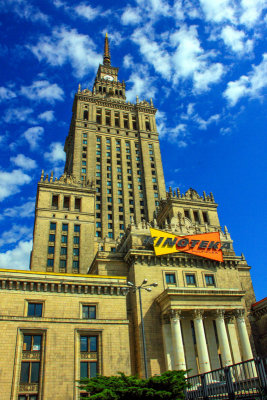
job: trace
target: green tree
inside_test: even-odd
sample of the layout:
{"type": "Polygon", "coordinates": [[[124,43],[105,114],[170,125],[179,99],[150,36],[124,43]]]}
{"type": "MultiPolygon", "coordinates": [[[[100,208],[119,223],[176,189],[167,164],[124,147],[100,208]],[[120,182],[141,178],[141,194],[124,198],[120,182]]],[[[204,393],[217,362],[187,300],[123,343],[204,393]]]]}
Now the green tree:
{"type": "Polygon", "coordinates": [[[89,379],[82,379],[80,382],[80,388],[90,394],[90,397],[84,397],[85,399],[92,400],[135,400],[144,399],[167,400],[180,400],[184,399],[184,391],[186,387],[185,375],[185,371],[167,371],[161,375],[152,377],[148,379],[140,379],[135,376],[127,376],[121,373],[117,376],[106,377],[99,375],[97,377],[89,379]]]}

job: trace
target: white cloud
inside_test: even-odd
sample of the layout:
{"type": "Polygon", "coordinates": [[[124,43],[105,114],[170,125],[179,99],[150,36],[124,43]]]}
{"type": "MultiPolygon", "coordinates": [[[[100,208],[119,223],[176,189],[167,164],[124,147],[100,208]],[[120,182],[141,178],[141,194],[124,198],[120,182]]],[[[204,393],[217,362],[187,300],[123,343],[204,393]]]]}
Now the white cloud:
{"type": "Polygon", "coordinates": [[[157,89],[154,85],[154,81],[155,79],[150,76],[145,68],[142,66],[135,65],[138,72],[133,72],[130,76],[128,81],[126,81],[133,85],[132,86],[130,90],[127,90],[127,100],[132,101],[136,100],[136,94],[138,94],[140,100],[144,99],[149,99],[154,97],[157,89]]]}
{"type": "Polygon", "coordinates": [[[206,19],[213,22],[219,23],[227,20],[232,22],[233,24],[235,21],[235,11],[232,5],[233,2],[230,0],[200,0],[200,4],[204,12],[206,19]]]}
{"type": "Polygon", "coordinates": [[[123,61],[123,65],[125,68],[129,68],[132,67],[132,66],[134,63],[133,57],[130,55],[128,54],[124,56],[123,61]]]}
{"type": "Polygon", "coordinates": [[[228,82],[227,87],[223,94],[226,99],[227,99],[230,106],[234,106],[238,102],[240,98],[246,96],[251,98],[255,98],[260,97],[263,88],[267,86],[267,53],[264,53],[262,62],[258,66],[253,66],[253,70],[247,75],[242,76],[237,80],[228,82]]]}
{"type": "Polygon", "coordinates": [[[34,46],[28,46],[29,48],[39,60],[46,60],[51,66],[61,66],[66,63],[70,62],[74,71],[75,76],[82,77],[88,73],[88,70],[95,70],[101,61],[101,55],[95,52],[95,44],[89,36],[80,34],[74,29],[68,31],[65,27],[53,29],[51,36],[46,36],[40,37],[38,43],[34,46]]]}
{"type": "Polygon", "coordinates": [[[175,69],[174,78],[175,83],[180,78],[184,79],[192,77],[195,91],[200,92],[208,90],[210,84],[217,82],[220,80],[223,73],[223,65],[219,63],[210,64],[208,60],[213,54],[209,52],[205,53],[200,44],[196,27],[194,26],[187,27],[185,24],[180,29],[171,35],[171,44],[176,47],[176,49],[172,61],[175,69]]]}
{"type": "Polygon", "coordinates": [[[3,118],[4,122],[8,123],[12,123],[17,124],[18,122],[22,122],[26,121],[29,123],[33,123],[31,116],[33,112],[33,109],[24,107],[20,107],[22,108],[10,108],[5,111],[3,118]]]}
{"type": "Polygon", "coordinates": [[[167,1],[163,0],[136,0],[138,4],[142,9],[142,14],[145,10],[147,13],[149,18],[151,19],[155,19],[159,17],[166,16],[170,16],[172,11],[170,6],[167,1]]]}
{"type": "Polygon", "coordinates": [[[245,42],[245,36],[246,36],[244,32],[236,29],[228,25],[223,28],[221,33],[221,37],[223,40],[226,46],[227,46],[233,51],[237,53],[242,54],[246,52],[251,52],[253,48],[253,40],[246,40],[245,42]]]}
{"type": "Polygon", "coordinates": [[[15,157],[11,157],[11,162],[12,162],[17,166],[25,170],[30,170],[36,168],[37,165],[36,164],[35,160],[32,159],[23,155],[24,154],[19,154],[15,157]]]}
{"type": "Polygon", "coordinates": [[[50,152],[46,152],[44,153],[44,157],[52,163],[55,164],[57,164],[61,162],[65,162],[65,158],[66,158],[63,145],[59,142],[54,142],[49,145],[50,152]]]}
{"type": "Polygon", "coordinates": [[[4,87],[0,87],[0,101],[7,100],[11,99],[16,97],[16,93],[15,95],[14,91],[4,87]]]}
{"type": "Polygon", "coordinates": [[[0,3],[0,10],[3,12],[12,12],[14,13],[20,18],[28,20],[32,22],[47,22],[48,20],[48,16],[40,11],[39,8],[36,7],[32,5],[26,0],[2,0],[0,3]]]}
{"type": "Polygon", "coordinates": [[[0,268],[19,269],[24,270],[29,269],[30,255],[32,248],[32,240],[26,241],[21,240],[14,249],[6,251],[5,253],[0,253],[0,268]]]}
{"type": "Polygon", "coordinates": [[[209,86],[220,81],[222,76],[224,72],[223,65],[220,63],[215,63],[210,65],[206,65],[206,68],[204,68],[204,64],[201,65],[200,71],[195,71],[193,76],[194,82],[194,88],[195,92],[201,92],[209,90],[209,86]]]}
{"type": "Polygon", "coordinates": [[[34,127],[28,128],[23,134],[22,136],[27,140],[30,145],[31,150],[33,150],[37,148],[38,147],[38,143],[42,136],[44,131],[44,128],[40,126],[36,126],[34,127]]]}
{"type": "Polygon", "coordinates": [[[20,93],[26,97],[31,100],[35,100],[39,101],[44,100],[53,103],[57,100],[61,101],[63,100],[64,92],[57,84],[51,84],[49,81],[45,80],[39,80],[41,81],[36,81],[31,84],[33,85],[27,86],[22,86],[20,92],[20,93]]]}
{"type": "Polygon", "coordinates": [[[23,218],[32,217],[34,216],[35,202],[36,201],[27,201],[27,202],[23,204],[20,206],[13,206],[10,208],[6,208],[3,212],[2,217],[19,218],[23,218]]]}
{"type": "Polygon", "coordinates": [[[94,8],[87,4],[83,3],[80,4],[74,8],[75,12],[80,16],[90,21],[94,20],[97,16],[101,15],[101,9],[100,7],[94,8]]]}
{"type": "Polygon", "coordinates": [[[26,184],[30,183],[30,182],[32,178],[28,175],[18,169],[17,169],[10,172],[2,171],[0,169],[0,188],[1,186],[0,195],[0,201],[4,200],[6,198],[19,192],[20,192],[20,187],[26,184]]]}
{"type": "Polygon", "coordinates": [[[266,0],[242,0],[241,3],[242,10],[242,14],[240,18],[240,23],[245,25],[250,28],[255,25],[255,24],[259,19],[261,15],[263,10],[267,8],[266,0]]]}
{"type": "Polygon", "coordinates": [[[124,11],[121,17],[121,21],[123,25],[135,25],[139,23],[142,19],[142,18],[140,14],[140,9],[127,6],[124,10],[124,11]]]}
{"type": "Polygon", "coordinates": [[[55,120],[54,113],[55,112],[51,110],[47,110],[49,111],[46,111],[38,115],[38,118],[42,120],[47,122],[51,122],[55,120]]]}
{"type": "Polygon", "coordinates": [[[171,61],[170,54],[160,46],[157,42],[146,36],[146,32],[142,29],[136,29],[132,36],[132,40],[139,45],[141,54],[143,55],[148,62],[152,64],[156,72],[160,73],[164,78],[169,80],[171,77],[171,61]]]}
{"type": "Polygon", "coordinates": [[[206,120],[197,115],[194,119],[194,120],[198,125],[199,129],[204,130],[206,130],[209,124],[210,125],[212,123],[216,123],[220,120],[220,116],[219,114],[215,114],[211,116],[206,120]]]}

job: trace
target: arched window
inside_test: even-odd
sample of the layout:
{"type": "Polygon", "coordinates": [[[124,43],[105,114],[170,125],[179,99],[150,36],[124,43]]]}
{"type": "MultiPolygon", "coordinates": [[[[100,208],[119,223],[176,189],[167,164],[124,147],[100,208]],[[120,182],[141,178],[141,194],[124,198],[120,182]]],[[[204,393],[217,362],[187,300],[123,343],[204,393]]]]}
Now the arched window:
{"type": "Polygon", "coordinates": [[[83,118],[84,120],[88,120],[88,112],[86,109],[83,114],[83,118]]]}

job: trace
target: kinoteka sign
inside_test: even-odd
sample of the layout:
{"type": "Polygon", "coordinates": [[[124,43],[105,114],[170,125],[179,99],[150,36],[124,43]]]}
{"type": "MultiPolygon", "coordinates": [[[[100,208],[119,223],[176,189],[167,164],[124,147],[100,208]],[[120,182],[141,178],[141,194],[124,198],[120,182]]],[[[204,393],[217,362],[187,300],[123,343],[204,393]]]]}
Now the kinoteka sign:
{"type": "Polygon", "coordinates": [[[151,237],[149,237],[145,240],[144,244],[151,244],[153,245],[156,256],[173,253],[184,252],[210,259],[218,261],[223,262],[223,258],[222,249],[230,249],[230,243],[221,243],[220,236],[220,232],[213,232],[193,235],[179,236],[162,231],[156,229],[150,228],[151,237]]]}

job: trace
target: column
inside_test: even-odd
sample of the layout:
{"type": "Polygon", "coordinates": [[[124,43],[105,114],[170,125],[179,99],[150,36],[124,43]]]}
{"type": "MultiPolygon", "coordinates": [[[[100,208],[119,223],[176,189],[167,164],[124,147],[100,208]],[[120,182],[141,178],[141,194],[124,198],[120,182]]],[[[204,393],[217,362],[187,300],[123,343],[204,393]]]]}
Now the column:
{"type": "Polygon", "coordinates": [[[237,324],[239,336],[241,344],[241,349],[243,357],[243,361],[245,361],[253,358],[253,354],[252,352],[248,334],[245,321],[244,314],[244,310],[236,310],[236,314],[235,312],[237,324]]]}
{"type": "MultiPolygon", "coordinates": [[[[235,312],[236,316],[238,331],[241,344],[241,350],[243,357],[243,361],[247,361],[248,360],[253,359],[253,355],[251,347],[247,330],[244,316],[245,314],[244,309],[240,309],[235,312]]],[[[247,363],[245,367],[246,375],[252,378],[257,376],[257,373],[254,361],[250,362],[252,363],[247,363]]]]}
{"type": "Polygon", "coordinates": [[[227,319],[227,325],[229,336],[229,340],[232,352],[233,362],[234,363],[240,363],[241,361],[241,356],[238,341],[235,323],[235,320],[233,316],[229,316],[227,319]]]}
{"type": "Polygon", "coordinates": [[[203,311],[201,310],[195,310],[194,317],[194,326],[196,338],[198,355],[200,372],[201,373],[209,372],[211,370],[210,365],[208,350],[206,340],[203,322],[203,311]]]}
{"type": "Polygon", "coordinates": [[[185,360],[184,347],[182,337],[180,318],[181,311],[175,310],[174,309],[171,315],[171,322],[172,342],[174,358],[174,370],[186,370],[186,364],[185,360]]]}
{"type": "Polygon", "coordinates": [[[232,358],[226,329],[224,317],[224,310],[217,310],[216,315],[216,325],[219,342],[222,358],[223,367],[230,365],[232,365],[232,358]]]}
{"type": "Polygon", "coordinates": [[[213,370],[221,368],[218,352],[218,347],[215,334],[214,323],[213,319],[207,317],[204,321],[204,325],[206,336],[207,343],[209,351],[209,356],[211,368],[213,370]]]}
{"type": "Polygon", "coordinates": [[[185,352],[186,362],[187,369],[190,369],[189,373],[188,371],[188,376],[191,376],[198,375],[199,371],[198,370],[196,359],[195,345],[194,343],[192,331],[191,320],[186,318],[181,321],[182,323],[182,327],[184,343],[184,348],[185,352]]]}
{"type": "Polygon", "coordinates": [[[173,362],[172,341],[172,337],[170,321],[168,316],[164,315],[162,319],[162,326],[163,344],[164,348],[165,364],[166,371],[171,370],[173,370],[173,362]]]}

